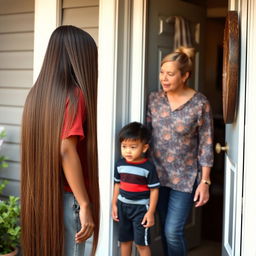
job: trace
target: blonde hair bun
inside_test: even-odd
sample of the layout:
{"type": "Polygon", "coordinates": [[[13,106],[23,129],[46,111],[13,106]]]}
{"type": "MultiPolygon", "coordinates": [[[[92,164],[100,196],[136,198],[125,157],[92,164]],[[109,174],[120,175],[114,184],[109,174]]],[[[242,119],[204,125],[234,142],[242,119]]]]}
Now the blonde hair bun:
{"type": "Polygon", "coordinates": [[[178,48],[174,51],[178,53],[182,53],[186,55],[187,55],[188,58],[192,59],[195,55],[195,49],[191,47],[188,47],[182,46],[178,48]]]}

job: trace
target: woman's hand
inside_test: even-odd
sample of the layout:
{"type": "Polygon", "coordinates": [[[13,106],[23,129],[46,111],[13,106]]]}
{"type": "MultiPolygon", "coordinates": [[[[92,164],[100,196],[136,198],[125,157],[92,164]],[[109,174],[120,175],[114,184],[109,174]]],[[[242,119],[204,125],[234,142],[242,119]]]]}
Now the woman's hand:
{"type": "Polygon", "coordinates": [[[202,206],[208,202],[209,198],[209,186],[208,184],[200,183],[197,188],[195,194],[194,198],[194,202],[196,202],[195,207],[199,207],[202,206]]]}
{"type": "Polygon", "coordinates": [[[80,243],[85,241],[86,240],[91,236],[92,236],[94,229],[94,223],[91,212],[90,206],[81,206],[80,209],[79,214],[81,226],[81,230],[76,234],[75,239],[76,243],[80,243]]]}

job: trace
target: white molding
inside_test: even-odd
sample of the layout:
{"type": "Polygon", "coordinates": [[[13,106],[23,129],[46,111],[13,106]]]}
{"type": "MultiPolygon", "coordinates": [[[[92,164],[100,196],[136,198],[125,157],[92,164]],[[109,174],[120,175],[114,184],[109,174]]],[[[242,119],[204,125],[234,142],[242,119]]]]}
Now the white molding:
{"type": "MultiPolygon", "coordinates": [[[[235,119],[234,123],[226,125],[226,139],[230,147],[226,161],[228,161],[229,155],[236,166],[235,170],[234,185],[235,190],[233,195],[226,194],[225,195],[225,200],[229,200],[228,197],[233,196],[234,200],[233,212],[234,220],[232,228],[234,233],[232,237],[232,247],[229,251],[224,249],[224,243],[222,249],[222,255],[228,255],[232,256],[241,255],[241,243],[243,232],[243,228],[242,224],[243,218],[242,214],[243,206],[243,198],[244,164],[244,149],[245,139],[244,135],[245,129],[244,125],[245,121],[245,92],[247,84],[247,71],[246,67],[247,55],[247,0],[229,0],[229,10],[236,10],[238,13],[240,37],[240,53],[239,76],[239,82],[236,119],[235,119]]],[[[225,238],[230,231],[229,227],[224,223],[223,243],[225,242],[225,238]]],[[[229,209],[224,209],[224,214],[229,209]]],[[[252,254],[244,254],[248,256],[252,254]]],[[[226,187],[229,184],[225,184],[226,187]]],[[[226,221],[225,215],[224,220],[226,221]]]]}
{"type": "Polygon", "coordinates": [[[113,176],[115,157],[119,152],[119,146],[116,148],[116,134],[120,130],[121,126],[130,121],[143,121],[144,113],[144,78],[145,56],[146,0],[131,0],[127,1],[119,0],[100,0],[99,9],[99,71],[98,94],[98,141],[99,163],[99,175],[101,199],[101,221],[99,243],[97,251],[97,255],[116,255],[118,250],[118,246],[111,216],[111,205],[113,185],[113,176]]]}
{"type": "Polygon", "coordinates": [[[116,100],[117,108],[117,121],[116,125],[118,130],[124,125],[129,122],[129,114],[130,108],[129,110],[130,96],[130,78],[131,56],[131,39],[132,35],[131,30],[132,4],[133,0],[125,0],[127,1],[120,0],[118,10],[118,44],[117,49],[118,47],[117,60],[118,63],[117,68],[117,96],[116,100]]]}
{"type": "Polygon", "coordinates": [[[113,222],[111,216],[111,203],[113,187],[113,173],[115,157],[115,141],[116,95],[116,76],[117,54],[117,11],[118,5],[117,0],[100,0],[99,5],[99,69],[98,92],[98,144],[99,166],[99,173],[100,193],[101,197],[100,201],[101,205],[101,221],[98,247],[96,255],[100,256],[105,255],[113,255],[113,222]]]}
{"type": "Polygon", "coordinates": [[[237,182],[236,187],[236,218],[234,226],[235,230],[235,239],[234,243],[235,247],[235,255],[240,255],[241,251],[242,241],[241,243],[243,229],[242,224],[243,198],[243,194],[244,169],[244,163],[245,159],[244,157],[245,151],[244,147],[245,141],[245,129],[244,122],[245,124],[246,103],[246,99],[247,75],[247,70],[246,65],[248,53],[247,52],[247,4],[248,0],[236,0],[234,6],[238,12],[239,21],[240,43],[240,53],[239,82],[239,90],[238,97],[239,95],[238,104],[238,111],[237,115],[239,116],[238,125],[238,146],[237,174],[236,178],[237,182]]]}
{"type": "Polygon", "coordinates": [[[224,206],[226,207],[223,221],[225,230],[223,238],[223,245],[226,251],[227,255],[234,255],[235,249],[235,243],[234,243],[236,235],[236,231],[237,203],[237,199],[236,201],[237,193],[236,187],[237,181],[237,166],[232,163],[229,158],[230,157],[226,156],[225,161],[225,189],[224,193],[227,194],[231,194],[225,198],[225,202],[224,206]],[[231,233],[229,232],[230,228],[229,229],[231,223],[232,224],[232,231],[231,233]],[[234,191],[231,192],[232,185],[234,187],[234,191]],[[233,216],[232,221],[232,223],[230,220],[230,216],[233,216]],[[229,206],[232,205],[232,208],[229,206]]]}
{"type": "Polygon", "coordinates": [[[33,76],[33,81],[35,81],[40,71],[43,60],[48,43],[51,34],[56,27],[60,24],[61,12],[61,0],[35,0],[35,10],[34,33],[34,58],[33,71],[34,69],[33,76]]]}
{"type": "Polygon", "coordinates": [[[137,121],[144,122],[144,93],[145,71],[145,49],[146,27],[146,16],[147,0],[133,0],[133,7],[132,33],[131,54],[131,71],[130,104],[130,121],[137,121]]]}
{"type": "Polygon", "coordinates": [[[228,3],[229,1],[228,6],[228,10],[236,10],[237,2],[240,0],[229,0],[228,3]]]}
{"type": "Polygon", "coordinates": [[[255,240],[253,237],[255,233],[256,221],[256,206],[255,201],[256,189],[255,182],[256,178],[255,167],[255,152],[256,132],[255,134],[256,126],[256,120],[255,116],[256,110],[256,103],[255,99],[256,95],[256,86],[255,88],[256,80],[255,64],[256,56],[256,50],[255,45],[256,35],[255,31],[256,21],[255,12],[256,14],[256,2],[253,0],[248,0],[248,35],[247,40],[248,44],[247,53],[247,74],[246,97],[246,107],[245,130],[245,152],[244,156],[245,160],[244,171],[244,193],[243,216],[243,224],[242,247],[242,255],[256,255],[256,245],[255,240]]]}

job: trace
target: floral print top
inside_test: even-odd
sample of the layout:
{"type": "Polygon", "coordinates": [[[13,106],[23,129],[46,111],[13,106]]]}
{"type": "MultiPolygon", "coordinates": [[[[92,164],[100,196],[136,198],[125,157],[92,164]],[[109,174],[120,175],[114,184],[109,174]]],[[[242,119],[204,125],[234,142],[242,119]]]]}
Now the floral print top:
{"type": "Polygon", "coordinates": [[[166,186],[179,191],[191,193],[196,179],[198,175],[198,170],[203,166],[213,167],[213,125],[210,105],[206,97],[201,92],[196,92],[192,98],[178,108],[172,111],[165,92],[161,91],[159,92],[152,92],[149,97],[147,116],[147,125],[152,129],[151,157],[156,167],[161,186],[166,186]]]}

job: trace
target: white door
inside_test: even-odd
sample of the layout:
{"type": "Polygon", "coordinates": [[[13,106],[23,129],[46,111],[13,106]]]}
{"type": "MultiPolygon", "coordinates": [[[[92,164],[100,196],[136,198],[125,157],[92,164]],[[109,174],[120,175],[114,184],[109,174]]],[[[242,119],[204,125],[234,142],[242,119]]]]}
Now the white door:
{"type": "Polygon", "coordinates": [[[225,181],[224,204],[224,219],[223,232],[222,255],[225,256],[232,256],[241,255],[241,245],[242,201],[243,170],[244,138],[244,112],[245,102],[246,72],[246,40],[244,40],[246,37],[247,4],[247,1],[235,0],[231,0],[229,4],[229,10],[237,10],[239,14],[239,21],[241,29],[240,62],[240,75],[237,102],[237,111],[235,119],[232,124],[226,124],[226,144],[229,148],[225,153],[225,181]]]}
{"type": "MultiPolygon", "coordinates": [[[[178,0],[148,0],[148,7],[147,38],[146,68],[145,85],[145,96],[147,96],[150,91],[157,91],[160,86],[158,78],[159,76],[159,72],[160,62],[163,57],[174,50],[174,22],[175,16],[181,16],[187,20],[191,28],[191,33],[194,40],[194,47],[196,48],[195,65],[195,71],[193,77],[192,77],[190,86],[198,90],[202,89],[203,59],[202,53],[204,52],[204,29],[206,17],[206,10],[203,6],[193,4],[178,0]]],[[[201,217],[200,214],[201,209],[193,208],[193,211],[186,228],[186,236],[189,243],[189,247],[194,247],[200,244],[201,217]]],[[[163,255],[161,245],[161,237],[159,223],[159,219],[152,230],[152,255],[163,255]]]]}

